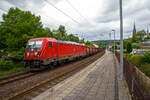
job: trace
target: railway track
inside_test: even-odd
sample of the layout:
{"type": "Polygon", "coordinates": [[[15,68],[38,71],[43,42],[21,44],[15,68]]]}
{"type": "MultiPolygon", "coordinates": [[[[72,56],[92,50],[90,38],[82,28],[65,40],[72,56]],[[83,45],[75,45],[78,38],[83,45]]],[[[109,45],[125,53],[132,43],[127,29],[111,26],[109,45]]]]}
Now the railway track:
{"type": "Polygon", "coordinates": [[[28,69],[27,71],[19,72],[13,75],[8,76],[6,77],[0,78],[0,86],[3,85],[13,82],[24,79],[25,78],[35,75],[37,73],[31,73],[28,69]]]}
{"type": "Polygon", "coordinates": [[[39,93],[43,92],[49,88],[50,88],[63,80],[71,76],[85,67],[90,64],[94,61],[100,57],[91,57],[91,58],[87,60],[90,62],[86,62],[84,61],[80,63],[73,65],[73,66],[72,68],[68,70],[64,70],[56,74],[54,74],[54,76],[49,78],[49,79],[46,80],[41,82],[41,83],[38,84],[34,86],[30,87],[29,88],[24,90],[21,92],[17,94],[15,95],[17,96],[12,97],[11,100],[19,100],[20,96],[22,98],[24,98],[24,100],[32,99],[32,97],[34,97],[39,93]],[[38,93],[36,92],[39,91],[38,93]]]}
{"type": "Polygon", "coordinates": [[[5,99],[6,100],[30,100],[34,97],[38,95],[48,89],[52,87],[58,83],[71,76],[93,62],[101,56],[103,55],[103,52],[102,52],[98,54],[90,57],[87,59],[85,59],[75,63],[68,65],[71,67],[69,68],[62,68],[62,70],[54,70],[52,74],[48,77],[50,78],[47,78],[44,80],[36,84],[32,85],[32,84],[28,86],[24,87],[24,89],[22,90],[7,96],[5,99]]]}

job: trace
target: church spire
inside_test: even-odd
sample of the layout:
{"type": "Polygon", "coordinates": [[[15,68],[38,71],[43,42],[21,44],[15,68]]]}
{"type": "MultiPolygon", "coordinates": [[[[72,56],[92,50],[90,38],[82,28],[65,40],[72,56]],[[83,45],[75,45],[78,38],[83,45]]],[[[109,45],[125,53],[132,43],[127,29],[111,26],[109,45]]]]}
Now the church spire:
{"type": "Polygon", "coordinates": [[[135,23],[134,21],[133,31],[133,35],[136,35],[136,28],[135,23]]]}
{"type": "Polygon", "coordinates": [[[149,34],[149,30],[147,25],[147,34],[149,34]]]}

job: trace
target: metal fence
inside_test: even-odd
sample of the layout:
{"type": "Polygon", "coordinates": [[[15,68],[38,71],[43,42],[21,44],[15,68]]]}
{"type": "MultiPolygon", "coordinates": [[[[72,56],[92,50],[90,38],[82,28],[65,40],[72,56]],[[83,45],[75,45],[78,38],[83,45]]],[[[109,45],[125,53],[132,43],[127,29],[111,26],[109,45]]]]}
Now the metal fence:
{"type": "MultiPolygon", "coordinates": [[[[140,79],[138,74],[137,73],[136,74],[137,70],[136,66],[133,65],[127,61],[124,57],[124,76],[128,85],[129,90],[133,100],[150,100],[150,92],[148,88],[147,88],[145,83],[140,79]]],[[[115,53],[118,60],[120,63],[120,54],[116,52],[117,53],[115,53]]]]}

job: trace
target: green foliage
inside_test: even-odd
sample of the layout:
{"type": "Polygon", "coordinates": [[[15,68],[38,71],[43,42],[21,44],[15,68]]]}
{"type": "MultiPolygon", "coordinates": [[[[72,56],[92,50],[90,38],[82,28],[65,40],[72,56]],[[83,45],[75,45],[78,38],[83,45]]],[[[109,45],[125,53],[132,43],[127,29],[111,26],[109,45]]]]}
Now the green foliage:
{"type": "Polygon", "coordinates": [[[126,58],[126,59],[130,61],[130,59],[133,55],[134,54],[130,54],[124,53],[124,55],[126,58]]]}
{"type": "Polygon", "coordinates": [[[3,71],[12,69],[13,67],[14,66],[12,61],[8,61],[0,60],[0,70],[4,70],[3,71]]]}
{"type": "Polygon", "coordinates": [[[130,38],[129,40],[125,40],[123,41],[124,43],[124,50],[125,48],[127,53],[131,53],[132,51],[132,40],[130,38]]]}
{"type": "Polygon", "coordinates": [[[34,36],[35,36],[34,34],[41,32],[42,32],[43,28],[42,30],[42,25],[40,21],[40,17],[34,16],[36,15],[31,14],[31,12],[27,11],[21,11],[20,9],[16,8],[10,8],[7,14],[3,14],[3,20],[4,21],[0,22],[0,37],[2,36],[2,38],[0,38],[0,43],[3,46],[0,46],[2,50],[3,49],[7,48],[7,49],[9,52],[14,51],[21,50],[19,49],[25,47],[27,41],[34,36]]]}
{"type": "Polygon", "coordinates": [[[132,51],[132,45],[129,41],[127,44],[127,48],[126,49],[127,53],[131,53],[132,51]]]}
{"type": "Polygon", "coordinates": [[[30,69],[27,67],[28,68],[21,67],[21,64],[19,63],[15,63],[11,61],[6,61],[0,60],[0,76],[10,73],[20,71],[26,69],[30,69]],[[1,66],[2,64],[2,68],[1,66]]]}
{"type": "Polygon", "coordinates": [[[60,25],[58,29],[59,30],[56,30],[52,31],[54,32],[54,37],[61,40],[67,40],[67,34],[65,28],[65,26],[61,25],[60,25]]]}
{"type": "Polygon", "coordinates": [[[0,52],[0,57],[4,56],[3,55],[3,52],[1,50],[0,52]]]}
{"type": "Polygon", "coordinates": [[[139,42],[144,41],[144,37],[146,34],[145,30],[140,30],[142,31],[138,31],[135,36],[134,34],[132,40],[134,42],[139,42]]]}
{"type": "Polygon", "coordinates": [[[138,67],[140,67],[144,62],[142,56],[138,55],[132,55],[131,57],[130,55],[130,59],[128,56],[128,59],[130,62],[138,67]]]}
{"type": "Polygon", "coordinates": [[[138,31],[137,34],[138,38],[142,41],[144,40],[144,35],[146,35],[146,34],[145,30],[140,30],[142,31],[138,31]]]}
{"type": "Polygon", "coordinates": [[[133,47],[132,48],[136,49],[140,49],[142,46],[139,44],[135,44],[131,46],[133,47]]]}
{"type": "Polygon", "coordinates": [[[148,52],[144,52],[142,57],[143,57],[144,62],[149,63],[150,63],[150,51],[146,51],[148,52]]]}
{"type": "Polygon", "coordinates": [[[117,45],[113,46],[115,45],[112,45],[112,50],[115,50],[113,49],[117,50],[117,45]]]}
{"type": "Polygon", "coordinates": [[[123,41],[124,45],[123,44],[125,50],[127,47],[128,41],[126,40],[123,41]]]}
{"type": "MultiPolygon", "coordinates": [[[[8,12],[9,13],[3,14],[2,18],[4,19],[0,22],[0,50],[5,50],[3,51],[7,52],[9,58],[16,61],[18,60],[19,61],[23,59],[24,48],[26,47],[26,44],[28,40],[32,38],[45,37],[55,37],[53,38],[64,40],[77,42],[84,43],[84,40],[79,40],[79,38],[78,37],[71,34],[68,35],[66,32],[65,26],[62,25],[61,24],[57,30],[50,31],[52,30],[48,27],[44,28],[41,22],[41,18],[40,16],[36,16],[29,11],[23,11],[17,8],[10,8],[8,12]]],[[[0,51],[0,58],[3,54],[4,56],[4,53],[0,51]]]]}
{"type": "Polygon", "coordinates": [[[149,40],[150,38],[150,36],[149,36],[144,39],[149,40]]]}
{"type": "Polygon", "coordinates": [[[104,42],[100,41],[98,41],[97,44],[99,47],[105,48],[105,46],[104,42]]]}
{"type": "Polygon", "coordinates": [[[60,25],[58,29],[58,31],[59,31],[61,35],[65,37],[66,36],[66,32],[65,27],[66,26],[60,25]]]}
{"type": "Polygon", "coordinates": [[[82,40],[79,40],[79,43],[84,43],[84,39],[80,39],[82,40]]]}
{"type": "Polygon", "coordinates": [[[22,50],[14,51],[12,51],[10,56],[9,57],[14,61],[22,61],[22,60],[24,57],[24,48],[20,49],[22,50]]]}
{"type": "Polygon", "coordinates": [[[91,43],[93,42],[87,41],[86,41],[85,45],[90,47],[94,47],[95,46],[91,43]]]}
{"type": "Polygon", "coordinates": [[[135,35],[133,35],[132,40],[132,42],[139,42],[141,40],[135,35]]]}
{"type": "MultiPolygon", "coordinates": [[[[7,57],[5,58],[10,58],[11,61],[8,61],[0,60],[0,75],[2,75],[6,73],[22,70],[23,69],[21,66],[20,61],[23,60],[24,55],[24,51],[28,40],[32,38],[45,37],[54,37],[54,38],[63,40],[72,41],[80,43],[84,43],[84,40],[81,40],[76,36],[72,34],[69,34],[69,36],[66,32],[65,26],[61,25],[59,27],[57,30],[51,30],[50,28],[46,27],[44,28],[41,21],[41,17],[40,16],[36,16],[29,11],[23,11],[17,8],[10,8],[8,12],[8,13],[3,14],[2,18],[4,19],[0,22],[0,58],[3,56],[7,57]]],[[[87,42],[88,47],[89,46],[93,46],[91,42],[87,42]]]]}
{"type": "Polygon", "coordinates": [[[3,38],[2,42],[5,41],[5,43],[2,43],[6,45],[2,48],[7,47],[10,49],[8,50],[17,50],[23,47],[25,47],[25,41],[26,43],[28,39],[34,37],[38,37],[37,34],[40,33],[42,34],[43,28],[42,23],[40,21],[40,17],[38,16],[36,16],[29,11],[21,11],[20,9],[16,8],[10,8],[7,14],[3,14],[3,20],[0,25],[0,35],[4,37],[3,38]]]}
{"type": "Polygon", "coordinates": [[[142,66],[138,68],[143,72],[143,73],[149,77],[150,77],[150,64],[146,63],[147,64],[140,65],[142,66]]]}
{"type": "Polygon", "coordinates": [[[149,77],[150,77],[150,52],[147,52],[143,53],[143,55],[139,55],[127,54],[126,58],[133,64],[137,66],[135,67],[138,67],[143,73],[149,77]]]}

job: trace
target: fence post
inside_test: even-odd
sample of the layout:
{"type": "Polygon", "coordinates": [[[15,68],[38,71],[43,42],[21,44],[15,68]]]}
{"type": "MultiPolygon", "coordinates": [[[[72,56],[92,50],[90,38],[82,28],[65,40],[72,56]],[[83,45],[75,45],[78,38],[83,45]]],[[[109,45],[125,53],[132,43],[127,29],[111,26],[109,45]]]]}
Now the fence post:
{"type": "Polygon", "coordinates": [[[135,74],[135,65],[132,69],[132,76],[131,89],[131,93],[133,99],[134,97],[134,86],[135,74]]]}

